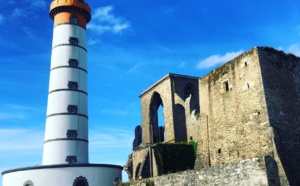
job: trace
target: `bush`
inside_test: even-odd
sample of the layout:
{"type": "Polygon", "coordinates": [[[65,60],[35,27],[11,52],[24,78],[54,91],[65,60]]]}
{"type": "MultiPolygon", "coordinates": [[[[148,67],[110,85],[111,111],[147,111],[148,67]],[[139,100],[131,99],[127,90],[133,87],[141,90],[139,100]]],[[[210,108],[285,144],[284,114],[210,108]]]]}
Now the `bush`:
{"type": "Polygon", "coordinates": [[[193,144],[183,143],[162,144],[162,143],[157,144],[153,147],[157,153],[160,163],[163,165],[164,169],[164,173],[172,173],[180,171],[182,171],[190,169],[194,169],[195,160],[196,158],[196,154],[194,149],[197,144],[194,142],[193,144]]]}

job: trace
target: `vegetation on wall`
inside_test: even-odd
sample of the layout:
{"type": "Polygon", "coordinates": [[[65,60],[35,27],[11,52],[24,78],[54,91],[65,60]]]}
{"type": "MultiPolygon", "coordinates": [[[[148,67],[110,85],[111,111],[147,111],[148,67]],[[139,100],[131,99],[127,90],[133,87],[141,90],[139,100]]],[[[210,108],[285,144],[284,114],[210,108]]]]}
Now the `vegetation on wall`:
{"type": "Polygon", "coordinates": [[[115,186],[129,186],[138,185],[151,186],[155,186],[154,181],[150,180],[141,180],[143,181],[131,182],[121,183],[115,186]]]}
{"type": "Polygon", "coordinates": [[[160,161],[160,164],[163,165],[165,175],[167,173],[172,173],[180,171],[182,171],[190,169],[194,169],[195,160],[196,158],[196,154],[195,149],[197,149],[197,143],[193,142],[194,143],[189,142],[191,143],[170,143],[172,144],[164,143],[160,143],[156,144],[153,148],[157,152],[158,156],[158,161],[160,161]]]}

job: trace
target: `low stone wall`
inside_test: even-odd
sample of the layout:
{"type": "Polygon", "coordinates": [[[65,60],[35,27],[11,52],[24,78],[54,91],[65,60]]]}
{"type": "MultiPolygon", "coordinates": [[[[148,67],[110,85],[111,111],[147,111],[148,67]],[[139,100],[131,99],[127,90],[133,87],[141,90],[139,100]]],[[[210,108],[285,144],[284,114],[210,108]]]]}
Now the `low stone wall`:
{"type": "MultiPolygon", "coordinates": [[[[248,186],[254,186],[280,185],[279,181],[279,177],[271,178],[273,181],[269,185],[268,177],[269,171],[267,168],[265,158],[254,158],[250,159],[244,160],[238,162],[211,167],[200,170],[193,170],[185,171],[177,173],[164,175],[150,179],[154,181],[154,186],[199,186],[212,185],[241,186],[247,185],[248,186]]],[[[147,186],[146,180],[141,180],[140,182],[136,182],[129,184],[132,186],[147,186]]],[[[269,177],[270,180],[270,174],[269,177]]]]}

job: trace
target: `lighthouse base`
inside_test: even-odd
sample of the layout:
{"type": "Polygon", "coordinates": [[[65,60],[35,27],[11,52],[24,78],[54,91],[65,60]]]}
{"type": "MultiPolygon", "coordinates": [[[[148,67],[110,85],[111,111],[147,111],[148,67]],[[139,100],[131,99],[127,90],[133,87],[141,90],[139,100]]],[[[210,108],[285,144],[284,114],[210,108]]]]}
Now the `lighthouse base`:
{"type": "Polygon", "coordinates": [[[54,165],[27,167],[9,170],[2,172],[3,177],[2,186],[23,186],[21,185],[38,186],[52,185],[61,186],[80,186],[113,186],[116,181],[122,179],[122,168],[121,166],[105,164],[74,164],[68,165],[64,164],[62,165],[54,165]]]}

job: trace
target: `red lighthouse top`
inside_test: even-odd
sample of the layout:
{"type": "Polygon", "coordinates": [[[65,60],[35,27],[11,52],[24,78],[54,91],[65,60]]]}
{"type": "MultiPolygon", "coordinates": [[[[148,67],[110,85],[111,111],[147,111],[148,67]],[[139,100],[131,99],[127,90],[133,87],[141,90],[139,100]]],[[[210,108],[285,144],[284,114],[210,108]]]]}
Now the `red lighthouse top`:
{"type": "Polygon", "coordinates": [[[86,23],[88,23],[90,21],[91,17],[91,10],[88,4],[83,1],[85,0],[54,0],[51,4],[50,9],[50,13],[49,13],[51,18],[54,19],[54,17],[58,14],[62,12],[71,12],[80,14],[86,19],[86,23]]]}

